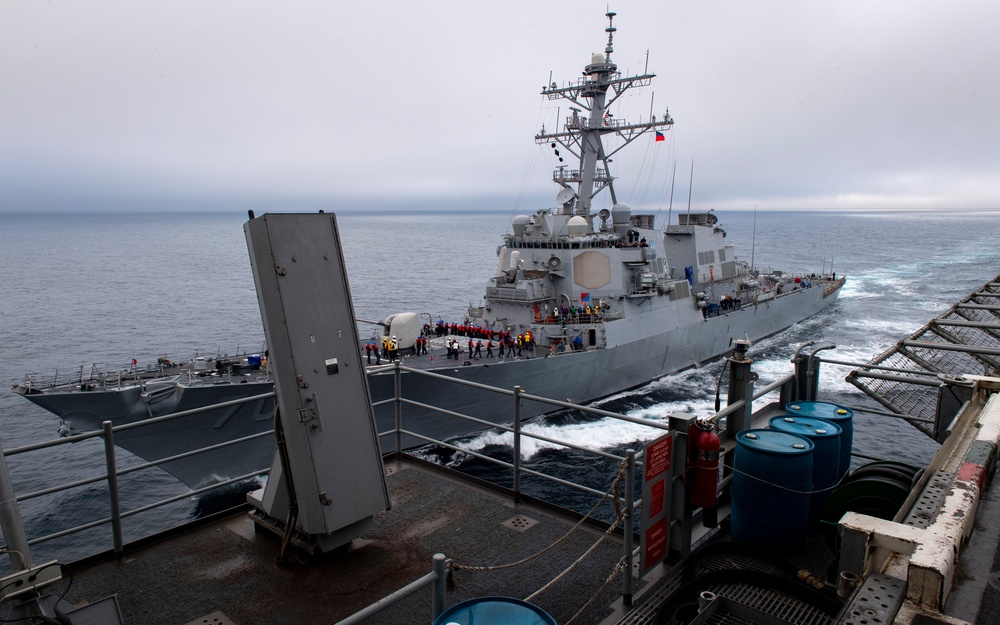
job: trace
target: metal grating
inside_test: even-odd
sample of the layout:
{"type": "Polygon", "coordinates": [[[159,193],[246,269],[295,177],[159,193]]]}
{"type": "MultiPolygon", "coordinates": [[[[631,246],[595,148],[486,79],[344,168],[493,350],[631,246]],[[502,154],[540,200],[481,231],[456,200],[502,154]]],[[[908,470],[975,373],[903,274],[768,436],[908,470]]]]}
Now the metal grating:
{"type": "Polygon", "coordinates": [[[657,616],[663,605],[667,604],[670,598],[681,585],[681,578],[678,569],[667,577],[662,579],[646,594],[642,596],[639,604],[629,611],[618,621],[616,625],[646,625],[657,622],[657,616]]]}
{"type": "MultiPolygon", "coordinates": [[[[872,359],[868,365],[954,376],[969,375],[991,375],[1000,372],[1000,275],[944,313],[890,349],[872,359]],[[958,351],[954,347],[975,351],[958,351]]],[[[937,406],[937,387],[906,382],[907,377],[927,381],[929,376],[898,372],[893,375],[899,379],[881,379],[864,375],[875,370],[863,367],[854,371],[848,378],[851,383],[894,413],[927,420],[933,423],[937,406]]],[[[925,423],[910,421],[914,426],[933,437],[933,430],[925,423]]]]}
{"type": "Polygon", "coordinates": [[[834,622],[832,618],[822,611],[812,605],[779,592],[763,589],[756,586],[744,584],[727,584],[712,589],[718,596],[727,598],[754,611],[771,616],[779,622],[797,625],[828,625],[834,622]]]}
{"type": "Polygon", "coordinates": [[[781,567],[759,558],[750,557],[742,554],[719,553],[705,557],[701,557],[698,562],[698,573],[736,569],[758,571],[775,575],[782,575],[784,571],[781,567]]]}
{"type": "Polygon", "coordinates": [[[707,580],[696,592],[711,592],[717,599],[705,609],[695,615],[687,592],[679,594],[691,576],[699,577],[729,571],[747,571],[790,579],[788,567],[791,563],[797,568],[808,568],[821,574],[833,560],[832,550],[819,538],[807,542],[798,553],[781,556],[789,561],[783,566],[776,564],[770,552],[731,542],[724,527],[718,535],[720,540],[700,549],[693,568],[685,573],[678,567],[643,599],[637,609],[619,621],[618,625],[633,625],[662,622],[674,615],[690,625],[834,625],[836,617],[803,600],[780,591],[754,583],[753,575],[742,581],[707,580]],[[807,552],[813,554],[804,559],[801,555],[807,552]]]}
{"type": "MultiPolygon", "coordinates": [[[[711,552],[706,549],[699,553],[696,575],[705,572],[737,569],[756,571],[780,576],[788,574],[786,567],[780,566],[768,550],[761,549],[757,552],[749,551],[742,552],[722,550],[711,552]]],[[[825,578],[835,565],[838,556],[833,550],[829,537],[824,532],[811,532],[799,549],[780,555],[799,570],[806,570],[818,578],[825,578]]],[[[718,544],[740,545],[731,541],[728,531],[719,533],[718,544]]]]}
{"type": "Polygon", "coordinates": [[[795,621],[786,621],[724,597],[717,597],[688,625],[782,625],[795,621]]]}

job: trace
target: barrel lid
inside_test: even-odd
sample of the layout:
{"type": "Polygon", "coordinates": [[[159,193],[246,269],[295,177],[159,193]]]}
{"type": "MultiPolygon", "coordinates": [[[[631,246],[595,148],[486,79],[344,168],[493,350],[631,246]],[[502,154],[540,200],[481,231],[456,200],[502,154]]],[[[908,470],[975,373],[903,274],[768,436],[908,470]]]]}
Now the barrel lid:
{"type": "Polygon", "coordinates": [[[516,623],[520,625],[556,625],[556,621],[548,614],[539,607],[519,599],[507,597],[481,597],[458,603],[443,611],[434,621],[434,625],[476,625],[484,623],[516,623]]]}
{"type": "Polygon", "coordinates": [[[785,408],[788,413],[794,415],[798,415],[820,417],[835,420],[853,419],[854,414],[852,409],[832,403],[815,401],[803,401],[799,402],[793,402],[786,404],[785,408]]]}
{"type": "Polygon", "coordinates": [[[771,429],[778,430],[812,438],[828,438],[840,436],[842,428],[833,421],[822,418],[789,414],[772,417],[769,421],[771,429]]]}
{"type": "Polygon", "coordinates": [[[811,440],[797,434],[771,429],[749,429],[736,434],[737,444],[759,451],[772,453],[793,455],[807,453],[813,450],[815,446],[811,440]]]}

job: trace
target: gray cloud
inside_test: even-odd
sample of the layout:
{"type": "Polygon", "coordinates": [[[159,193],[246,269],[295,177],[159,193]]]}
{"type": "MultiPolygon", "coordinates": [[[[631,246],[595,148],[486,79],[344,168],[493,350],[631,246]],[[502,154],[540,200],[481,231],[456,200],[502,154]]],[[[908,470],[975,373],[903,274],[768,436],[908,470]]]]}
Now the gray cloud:
{"type": "MultiPolygon", "coordinates": [[[[508,207],[548,205],[555,191],[547,175],[556,164],[549,148],[535,146],[531,137],[544,124],[551,129],[566,110],[538,95],[542,84],[576,79],[591,53],[604,48],[605,1],[474,3],[461,2],[283,3],[229,1],[150,3],[94,1],[0,4],[0,71],[7,94],[0,103],[0,210],[188,204],[256,203],[425,206],[439,198],[450,205],[464,198],[507,198],[508,207]]],[[[694,203],[723,208],[801,208],[918,207],[1000,208],[996,65],[1000,51],[991,30],[1000,20],[1000,5],[986,2],[934,3],[886,0],[876,3],[711,2],[707,3],[618,2],[614,59],[625,72],[649,69],[659,75],[652,88],[619,103],[616,114],[635,120],[669,107],[677,123],[666,143],[636,148],[617,162],[627,200],[656,205],[667,201],[672,161],[679,162],[674,202],[686,202],[688,169],[695,162],[694,203]]]]}

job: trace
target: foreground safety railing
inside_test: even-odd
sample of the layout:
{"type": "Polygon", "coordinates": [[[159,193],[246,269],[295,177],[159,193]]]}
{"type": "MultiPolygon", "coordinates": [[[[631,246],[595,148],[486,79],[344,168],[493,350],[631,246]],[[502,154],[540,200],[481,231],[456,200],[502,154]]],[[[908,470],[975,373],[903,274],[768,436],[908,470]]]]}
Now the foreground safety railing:
{"type": "MultiPolygon", "coordinates": [[[[520,452],[525,437],[615,462],[626,472],[623,495],[615,494],[622,506],[622,593],[626,606],[632,602],[632,561],[638,551],[635,547],[636,516],[644,501],[634,493],[637,472],[646,462],[644,451],[629,449],[622,455],[523,430],[521,402],[530,401],[550,406],[553,410],[570,409],[648,427],[652,437],[668,433],[679,450],[687,448],[687,421],[661,423],[588,406],[583,406],[527,393],[520,387],[501,389],[396,364],[376,370],[383,373],[391,370],[396,379],[394,397],[378,402],[374,406],[395,405],[395,428],[380,433],[381,437],[395,436],[395,454],[403,454],[402,441],[404,436],[464,453],[508,470],[512,476],[512,497],[516,503],[523,498],[522,479],[526,476],[542,479],[596,497],[605,497],[607,493],[591,486],[523,466],[520,452]],[[403,374],[441,378],[452,384],[484,390],[507,397],[511,404],[511,424],[499,424],[402,397],[400,378],[403,374]],[[406,429],[406,408],[410,406],[512,434],[513,460],[507,462],[433,438],[415,430],[406,429]]],[[[109,508],[107,516],[28,540],[25,546],[33,546],[101,526],[110,526],[114,555],[122,558],[125,549],[122,533],[123,520],[161,507],[174,502],[263,475],[267,468],[128,510],[122,510],[118,484],[119,477],[206,452],[244,443],[256,438],[273,435],[271,430],[206,448],[119,469],[114,443],[115,437],[120,432],[215,409],[216,405],[118,427],[105,422],[103,430],[8,450],[3,455],[9,457],[99,437],[103,438],[106,473],[69,483],[37,490],[17,497],[18,503],[107,481],[109,508]]],[[[748,375],[751,362],[743,351],[737,351],[727,362],[733,369],[726,406],[709,419],[722,426],[720,438],[728,440],[751,423],[753,401],[777,391],[782,405],[793,399],[808,398],[808,392],[814,387],[819,363],[818,349],[801,358],[807,364],[759,389],[754,386],[755,376],[748,375]]],[[[670,518],[671,547],[679,545],[681,553],[710,531],[695,525],[690,518],[670,518]]],[[[231,406],[274,396],[270,393],[221,404],[231,406]]],[[[723,493],[728,489],[732,471],[725,471],[718,490],[723,493]]],[[[670,488],[685,489],[683,469],[670,488]]]]}
{"type": "Polygon", "coordinates": [[[153,468],[167,463],[197,456],[201,454],[241,445],[257,439],[273,436],[273,429],[266,429],[258,433],[124,468],[119,468],[114,437],[119,433],[188,417],[220,408],[230,407],[274,397],[273,392],[202,407],[115,427],[109,420],[102,423],[102,430],[78,434],[57,439],[3,450],[4,459],[39,451],[46,451],[92,439],[102,438],[106,473],[21,494],[15,498],[18,503],[61,493],[94,484],[107,482],[109,512],[108,516],[27,540],[26,546],[35,546],[105,525],[110,525],[114,555],[119,558],[123,557],[123,520],[176,502],[262,476],[269,471],[268,467],[236,477],[219,481],[198,489],[162,499],[128,510],[122,511],[118,482],[120,477],[153,468]]]}

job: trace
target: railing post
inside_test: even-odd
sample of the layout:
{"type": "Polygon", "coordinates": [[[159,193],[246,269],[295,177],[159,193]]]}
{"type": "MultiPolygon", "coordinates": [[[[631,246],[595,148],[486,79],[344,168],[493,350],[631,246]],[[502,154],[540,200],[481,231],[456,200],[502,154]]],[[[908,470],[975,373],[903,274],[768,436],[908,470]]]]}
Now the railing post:
{"type": "Polygon", "coordinates": [[[123,545],[117,471],[116,454],[114,446],[114,439],[111,420],[102,423],[108,481],[112,529],[115,555],[118,560],[123,558],[123,545]]]}
{"type": "Polygon", "coordinates": [[[396,360],[394,372],[394,390],[395,396],[394,398],[396,451],[397,457],[402,453],[402,426],[401,375],[400,362],[396,360]]]}
{"type": "Polygon", "coordinates": [[[432,623],[444,611],[445,605],[445,595],[447,575],[447,559],[445,555],[441,553],[437,553],[433,556],[432,567],[433,571],[436,576],[432,586],[433,591],[432,608],[432,623]]]}
{"type": "Polygon", "coordinates": [[[520,503],[521,495],[520,483],[521,479],[521,401],[520,396],[522,392],[522,388],[518,385],[513,388],[513,398],[514,402],[513,409],[513,480],[514,504],[520,503]]]}
{"type": "Polygon", "coordinates": [[[687,414],[672,414],[669,419],[670,427],[675,436],[672,451],[671,470],[673,474],[670,485],[671,492],[670,515],[672,521],[670,525],[669,552],[671,556],[678,559],[683,558],[690,554],[692,543],[693,523],[691,507],[689,503],[689,493],[690,485],[687,480],[686,469],[688,461],[688,448],[691,429],[696,421],[696,416],[687,414]]]}
{"type": "Polygon", "coordinates": [[[626,449],[625,499],[623,524],[624,552],[624,558],[625,566],[623,572],[623,605],[630,608],[633,604],[632,575],[633,561],[633,545],[634,525],[633,521],[634,505],[635,451],[631,449],[626,449]]]}
{"type": "Polygon", "coordinates": [[[29,569],[32,565],[28,543],[13,487],[11,483],[6,460],[3,454],[2,444],[0,444],[0,527],[5,543],[6,551],[9,555],[12,572],[29,569]]]}
{"type": "Polygon", "coordinates": [[[814,357],[816,352],[812,352],[807,359],[807,386],[806,391],[807,395],[804,399],[810,401],[815,401],[818,397],[818,392],[820,377],[820,359],[814,357]]]}
{"type": "Polygon", "coordinates": [[[792,379],[779,387],[779,403],[782,407],[794,401],[793,397],[794,389],[794,375],[792,379]]]}
{"type": "Polygon", "coordinates": [[[747,355],[748,341],[737,340],[733,353],[728,358],[730,373],[727,406],[742,400],[746,401],[745,405],[740,411],[732,413],[726,418],[727,430],[728,435],[734,437],[740,432],[749,428],[752,422],[753,406],[752,408],[754,383],[757,376],[752,370],[753,359],[747,355]]]}

